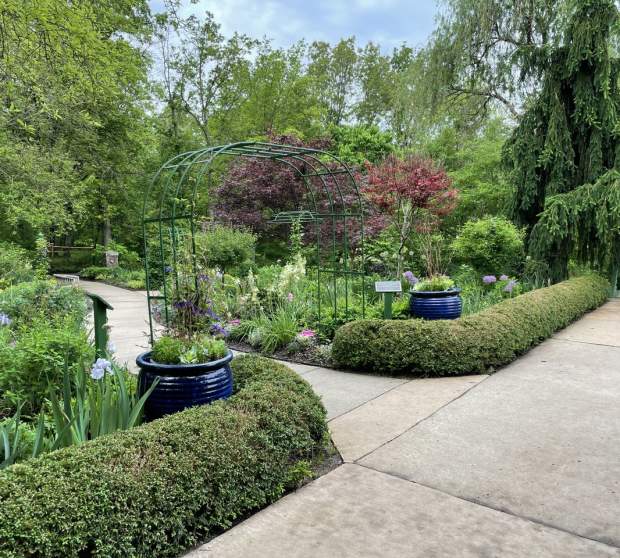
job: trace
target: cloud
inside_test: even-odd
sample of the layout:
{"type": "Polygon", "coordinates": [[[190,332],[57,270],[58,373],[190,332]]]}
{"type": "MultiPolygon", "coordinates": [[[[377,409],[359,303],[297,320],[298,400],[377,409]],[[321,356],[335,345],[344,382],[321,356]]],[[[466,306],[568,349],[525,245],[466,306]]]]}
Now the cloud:
{"type": "MultiPolygon", "coordinates": [[[[192,4],[186,0],[183,4],[182,13],[187,15],[191,12],[198,15],[210,10],[221,27],[226,36],[238,32],[260,39],[266,37],[272,40],[274,46],[286,48],[301,39],[311,42],[317,40],[333,42],[354,35],[360,45],[369,41],[378,42],[386,53],[403,42],[416,46],[424,43],[432,31],[438,8],[435,0],[224,0],[202,0],[192,4]]],[[[161,0],[150,0],[154,11],[161,10],[161,0]]]]}

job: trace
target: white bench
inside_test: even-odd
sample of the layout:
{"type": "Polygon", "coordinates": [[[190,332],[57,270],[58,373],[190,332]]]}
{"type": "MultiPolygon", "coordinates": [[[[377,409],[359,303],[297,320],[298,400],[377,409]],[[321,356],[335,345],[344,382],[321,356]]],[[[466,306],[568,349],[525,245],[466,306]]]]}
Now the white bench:
{"type": "Polygon", "coordinates": [[[54,274],[54,278],[61,283],[71,284],[75,285],[79,283],[79,277],[78,275],[66,274],[54,274]]]}

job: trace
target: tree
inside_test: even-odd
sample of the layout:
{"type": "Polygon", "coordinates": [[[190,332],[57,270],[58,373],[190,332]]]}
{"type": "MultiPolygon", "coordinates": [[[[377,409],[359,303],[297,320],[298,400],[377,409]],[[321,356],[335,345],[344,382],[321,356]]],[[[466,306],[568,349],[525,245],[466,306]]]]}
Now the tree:
{"type": "Polygon", "coordinates": [[[617,154],[619,149],[618,114],[620,107],[620,60],[610,56],[613,29],[618,20],[618,10],[613,0],[581,0],[575,7],[568,23],[563,43],[549,54],[540,91],[522,117],[506,146],[505,156],[514,190],[513,215],[518,225],[525,225],[531,233],[530,254],[549,263],[551,280],[557,281],[568,277],[568,261],[572,256],[600,267],[606,263],[609,246],[603,249],[599,245],[611,231],[617,231],[620,224],[620,205],[617,194],[617,180],[601,178],[618,164],[617,154]],[[605,219],[590,205],[595,199],[605,207],[605,219]]]}
{"type": "Polygon", "coordinates": [[[500,106],[514,118],[520,116],[522,103],[536,86],[547,61],[547,53],[560,39],[570,0],[531,0],[515,2],[511,0],[445,0],[446,7],[430,42],[428,49],[430,71],[427,76],[437,90],[445,90],[450,99],[467,98],[475,102],[475,113],[485,113],[488,109],[500,106]]]}
{"type": "Polygon", "coordinates": [[[135,154],[139,148],[134,132],[144,110],[147,60],[139,45],[148,38],[150,27],[149,9],[145,0],[110,0],[69,3],[58,0],[5,0],[0,8],[0,123],[3,133],[0,139],[0,185],[3,194],[0,198],[0,211],[3,233],[18,237],[23,244],[32,243],[38,232],[63,237],[70,243],[78,230],[105,226],[106,222],[120,213],[123,206],[116,203],[122,187],[107,180],[110,176],[122,177],[130,166],[135,169],[135,154]]]}
{"type": "Polygon", "coordinates": [[[315,92],[325,110],[325,125],[338,125],[345,122],[349,118],[352,105],[358,56],[355,45],[354,36],[340,41],[333,47],[324,42],[312,42],[309,53],[310,62],[308,68],[308,73],[314,81],[315,92]]]}
{"type": "Polygon", "coordinates": [[[383,131],[376,126],[358,125],[348,126],[342,125],[330,127],[330,134],[333,139],[333,145],[330,150],[341,160],[349,165],[362,167],[366,161],[376,164],[382,161],[386,156],[394,151],[392,135],[388,132],[383,131]]]}
{"type": "Polygon", "coordinates": [[[363,189],[365,196],[378,208],[389,215],[392,224],[398,232],[397,277],[401,277],[403,260],[403,251],[416,226],[422,224],[426,227],[429,223],[428,217],[437,219],[453,210],[457,192],[451,185],[451,181],[443,169],[437,167],[431,160],[412,155],[400,160],[396,155],[389,155],[381,165],[367,165],[367,183],[363,189]]]}

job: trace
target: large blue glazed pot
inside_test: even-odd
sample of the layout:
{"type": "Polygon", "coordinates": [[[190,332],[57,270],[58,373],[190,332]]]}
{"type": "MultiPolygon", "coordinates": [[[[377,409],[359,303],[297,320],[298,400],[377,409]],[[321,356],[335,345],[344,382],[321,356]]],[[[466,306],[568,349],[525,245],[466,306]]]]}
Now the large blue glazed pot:
{"type": "Polygon", "coordinates": [[[410,313],[413,317],[430,320],[451,319],[455,319],[461,317],[462,307],[462,300],[460,296],[461,289],[453,289],[445,291],[410,291],[410,313]]]}
{"type": "Polygon", "coordinates": [[[168,414],[174,413],[193,406],[209,403],[219,399],[227,398],[232,394],[233,386],[233,380],[230,365],[233,355],[229,350],[228,355],[219,360],[198,364],[160,364],[152,361],[150,351],[137,356],[136,363],[140,367],[139,380],[139,394],[145,393],[155,380],[159,377],[159,382],[146,401],[144,411],[146,420],[153,420],[168,414]]]}

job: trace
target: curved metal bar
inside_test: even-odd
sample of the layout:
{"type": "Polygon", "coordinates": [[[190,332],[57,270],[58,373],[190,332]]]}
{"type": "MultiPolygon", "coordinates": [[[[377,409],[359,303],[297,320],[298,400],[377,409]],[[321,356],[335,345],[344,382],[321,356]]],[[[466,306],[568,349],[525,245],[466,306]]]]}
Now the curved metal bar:
{"type": "MultiPolygon", "coordinates": [[[[177,217],[177,205],[182,189],[187,182],[192,168],[199,166],[194,185],[188,198],[190,205],[190,214],[183,216],[189,218],[192,228],[192,255],[196,272],[194,232],[195,205],[198,187],[211,167],[212,162],[220,155],[239,156],[251,158],[268,158],[291,167],[302,180],[309,195],[316,214],[320,215],[321,211],[316,198],[317,191],[310,178],[318,178],[325,194],[329,210],[325,216],[332,216],[332,246],[333,264],[330,271],[334,276],[334,283],[338,274],[343,274],[345,278],[345,306],[348,315],[348,275],[353,273],[362,275],[362,315],[365,309],[364,209],[359,187],[349,167],[336,156],[324,150],[262,142],[248,141],[190,151],[175,156],[162,165],[153,178],[146,190],[142,209],[145,261],[148,255],[147,222],[157,222],[159,229],[162,269],[164,273],[163,298],[165,302],[166,320],[168,324],[167,291],[165,276],[165,259],[163,247],[163,223],[168,220],[173,231],[172,245],[176,285],[178,290],[178,279],[176,268],[176,238],[174,234],[174,224],[177,217]],[[361,273],[348,270],[348,251],[347,218],[360,219],[360,244],[362,264],[361,273]],[[344,264],[344,271],[339,271],[335,263],[336,254],[335,225],[337,217],[344,220],[343,260],[344,264]],[[147,206],[155,185],[161,180],[166,170],[169,174],[164,181],[159,199],[159,218],[147,219],[147,206]],[[337,174],[346,174],[359,210],[359,215],[348,212],[349,203],[338,180],[337,174]],[[311,169],[312,173],[305,173],[287,158],[300,162],[311,169]],[[336,172],[321,159],[326,157],[335,161],[339,168],[336,172]],[[336,214],[334,203],[336,194],[343,210],[336,214]],[[172,202],[171,215],[164,217],[164,210],[169,201],[172,202]],[[324,177],[334,180],[335,191],[331,190],[324,177]],[[168,201],[171,185],[174,189],[174,197],[168,201]],[[172,186],[174,176],[177,176],[176,185],[172,186]],[[326,172],[318,172],[321,167],[326,172]]],[[[151,288],[149,274],[148,261],[145,262],[151,343],[153,339],[153,327],[151,313],[151,288]]],[[[318,273],[317,278],[319,291],[319,322],[320,320],[320,224],[317,220],[318,273]]],[[[337,311],[336,293],[334,287],[334,306],[337,311]]]]}

